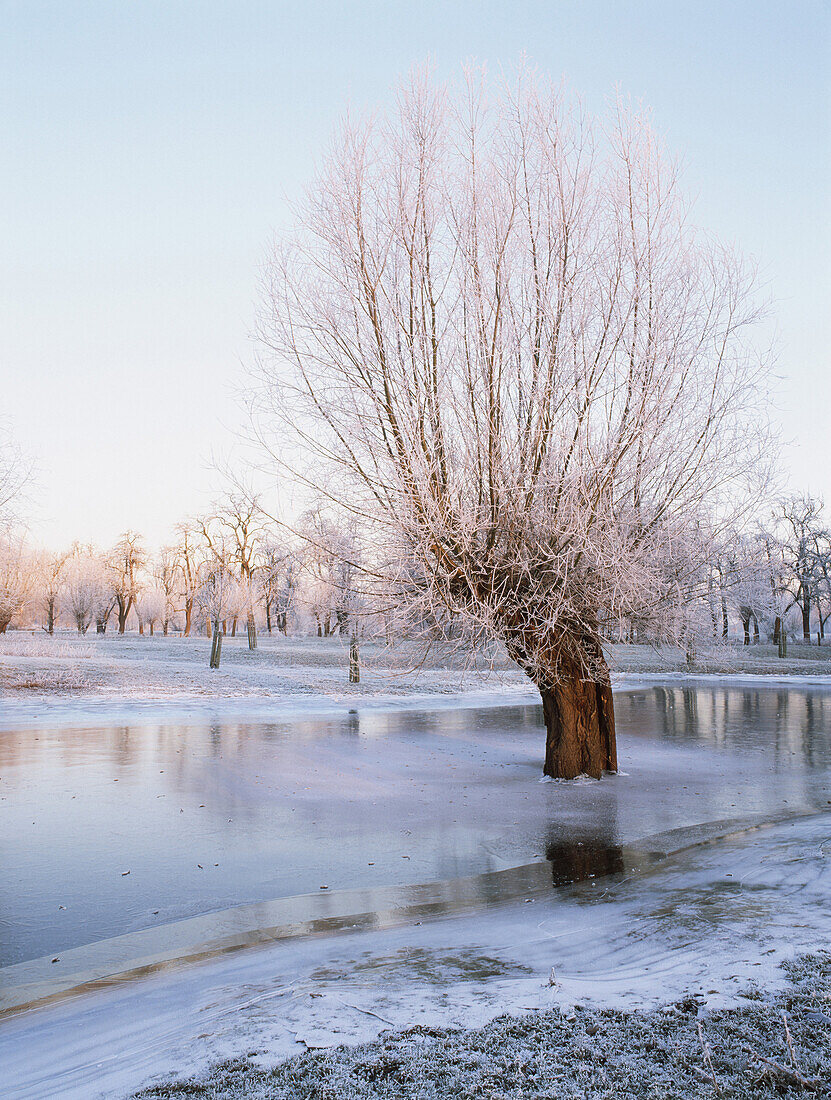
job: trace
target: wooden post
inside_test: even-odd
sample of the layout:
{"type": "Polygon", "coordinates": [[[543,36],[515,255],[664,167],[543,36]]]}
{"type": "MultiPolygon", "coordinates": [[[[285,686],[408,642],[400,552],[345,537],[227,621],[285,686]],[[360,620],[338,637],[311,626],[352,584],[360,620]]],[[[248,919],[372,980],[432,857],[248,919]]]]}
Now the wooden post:
{"type": "Polygon", "coordinates": [[[360,670],[357,634],[353,633],[350,644],[349,661],[349,682],[356,684],[360,682],[360,670]]]}
{"type": "Polygon", "coordinates": [[[218,669],[220,665],[222,642],[222,632],[220,631],[219,620],[215,620],[214,625],[210,661],[209,667],[212,669],[218,669]]]}

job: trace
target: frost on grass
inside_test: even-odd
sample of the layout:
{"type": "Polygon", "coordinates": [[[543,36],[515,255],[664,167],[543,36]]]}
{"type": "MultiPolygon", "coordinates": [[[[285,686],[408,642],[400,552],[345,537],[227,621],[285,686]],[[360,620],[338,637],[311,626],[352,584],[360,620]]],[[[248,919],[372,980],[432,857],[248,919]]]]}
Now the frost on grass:
{"type": "Polygon", "coordinates": [[[363,1046],[307,1052],[268,1070],[256,1064],[257,1051],[243,1059],[221,1063],[200,1078],[157,1086],[135,1094],[145,1100],[186,1097],[309,1100],[482,1098],[521,1097],[530,1100],[593,1098],[679,1098],[723,1096],[734,1098],[831,1094],[831,952],[822,952],[785,964],[790,984],[776,997],[750,988],[741,1006],[705,1013],[692,995],[648,1013],[575,1007],[574,1011],[500,1017],[482,1029],[466,1031],[417,1027],[390,1034],[363,1046]]]}

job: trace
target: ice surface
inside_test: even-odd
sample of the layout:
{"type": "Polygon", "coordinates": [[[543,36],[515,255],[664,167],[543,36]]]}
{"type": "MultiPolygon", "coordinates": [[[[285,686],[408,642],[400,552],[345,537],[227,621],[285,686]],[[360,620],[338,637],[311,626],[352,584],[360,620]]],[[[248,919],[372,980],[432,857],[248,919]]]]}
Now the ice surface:
{"type": "Polygon", "coordinates": [[[5,966],[41,956],[56,957],[70,948],[236,906],[318,892],[450,880],[546,859],[570,866],[568,854],[577,844],[609,853],[658,832],[711,822],[825,809],[831,796],[831,691],[672,686],[620,692],[616,700],[622,774],[599,782],[540,784],[543,733],[539,707],[367,710],[257,722],[130,723],[101,726],[29,726],[0,735],[4,888],[0,902],[0,963],[5,966]]]}
{"type": "Polygon", "coordinates": [[[589,880],[528,903],[519,902],[415,926],[290,941],[77,998],[7,1019],[0,1028],[0,1063],[4,1068],[4,1098],[19,1100],[48,1097],[115,1098],[170,1074],[192,1074],[221,1057],[255,1052],[264,1065],[303,1049],[366,1040],[384,1030],[413,1024],[475,1026],[505,1012],[522,1012],[575,1003],[646,1007],[691,991],[713,1007],[733,1001],[751,980],[769,987],[781,983],[780,960],[831,943],[831,814],[757,831],[743,838],[689,850],[644,873],[589,880]]]}
{"type": "Polygon", "coordinates": [[[344,890],[480,876],[483,887],[457,916],[404,924],[393,907],[377,914],[375,929],[288,940],[91,993],[0,1020],[3,1097],[119,1096],[162,1074],[195,1071],[217,1057],[259,1050],[265,1063],[307,1047],[369,1038],[383,1028],[419,1023],[475,1025],[502,1013],[589,1000],[632,1007],[697,989],[718,1003],[752,978],[774,984],[781,957],[831,943],[828,855],[831,850],[831,692],[804,687],[643,682],[616,696],[622,772],[597,783],[539,783],[542,739],[538,707],[384,706],[375,700],[329,712],[287,713],[268,721],[199,714],[186,721],[125,711],[121,721],[25,722],[0,734],[0,826],[3,838],[2,949],[8,961],[55,952],[57,974],[73,945],[161,924],[217,910],[249,900],[294,896],[326,886],[333,905],[344,890]],[[747,822],[796,814],[815,815],[653,862],[631,858],[631,849],[667,852],[747,822]],[[532,861],[548,876],[551,888],[508,901],[486,876],[532,861]]]}

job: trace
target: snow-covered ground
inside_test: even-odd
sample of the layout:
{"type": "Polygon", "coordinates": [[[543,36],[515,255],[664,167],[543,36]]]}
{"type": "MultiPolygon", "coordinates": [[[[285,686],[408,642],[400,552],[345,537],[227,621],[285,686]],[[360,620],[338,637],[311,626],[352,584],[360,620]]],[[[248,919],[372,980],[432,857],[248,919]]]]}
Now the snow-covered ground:
{"type": "MultiPolygon", "coordinates": [[[[0,637],[0,723],[15,723],[47,714],[52,722],[80,715],[113,714],[112,707],[123,704],[153,716],[184,706],[192,713],[272,714],[280,704],[316,710],[376,702],[385,705],[396,700],[416,699],[423,703],[437,696],[455,695],[454,704],[472,692],[478,702],[496,698],[529,699],[537,697],[526,677],[507,659],[495,659],[490,668],[462,668],[459,658],[433,653],[424,661],[422,652],[403,646],[391,649],[363,645],[361,684],[348,684],[348,639],[260,637],[258,649],[249,652],[246,637],[225,637],[220,670],[207,668],[210,643],[206,637],[84,636],[66,632],[53,636],[18,632],[0,637]]],[[[702,652],[694,669],[688,666],[681,651],[666,647],[612,645],[607,650],[616,683],[631,683],[653,676],[704,676],[757,677],[820,682],[831,675],[831,649],[793,644],[788,660],[778,660],[774,646],[721,647],[702,652]]]]}

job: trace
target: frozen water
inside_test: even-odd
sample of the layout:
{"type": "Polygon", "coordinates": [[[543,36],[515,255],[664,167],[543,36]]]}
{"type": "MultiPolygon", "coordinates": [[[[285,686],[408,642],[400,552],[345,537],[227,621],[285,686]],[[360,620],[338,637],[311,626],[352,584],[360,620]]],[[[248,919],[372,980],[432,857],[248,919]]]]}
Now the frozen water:
{"type": "Polygon", "coordinates": [[[0,733],[0,833],[3,839],[3,890],[0,902],[0,1002],[27,966],[59,976],[67,958],[147,935],[175,945],[209,914],[270,898],[331,907],[357,890],[374,910],[360,932],[292,939],[28,1011],[0,1021],[0,1060],[6,1075],[3,1096],[119,1096],[159,1073],[190,1069],[227,1054],[260,1049],[266,1061],[306,1047],[367,1038],[382,1028],[416,1022],[475,1024],[498,1014],[573,1000],[644,1003],[692,988],[732,991],[753,975],[772,982],[781,954],[831,943],[828,855],[831,830],[831,693],[814,687],[674,685],[635,687],[616,696],[622,775],[580,784],[539,783],[542,742],[539,707],[519,706],[383,710],[297,715],[278,721],[159,722],[152,714],[116,725],[31,723],[0,733]],[[801,813],[815,816],[653,862],[644,854],[671,851],[742,825],[801,813]],[[458,915],[429,921],[397,908],[396,897],[414,897],[412,883],[442,882],[426,912],[458,915]]]}
{"type": "Polygon", "coordinates": [[[572,877],[576,845],[617,867],[620,848],[659,832],[702,823],[825,809],[831,796],[831,692],[814,689],[726,688],[671,686],[621,692],[617,704],[622,775],[579,784],[539,784],[543,737],[539,706],[425,710],[369,710],[268,722],[159,724],[152,721],[85,727],[34,725],[0,734],[0,823],[3,839],[3,889],[0,901],[0,966],[60,953],[74,947],[243,904],[319,892],[440,881],[485,874],[547,858],[572,877]]]}
{"type": "Polygon", "coordinates": [[[643,873],[587,880],[526,903],[512,903],[413,926],[288,941],[80,997],[8,1018],[0,1027],[0,1063],[4,1068],[4,1096],[13,1099],[119,1097],[161,1076],[197,1073],[219,1058],[253,1052],[266,1065],[305,1048],[364,1041],[384,1030],[412,1025],[477,1026],[500,1014],[587,1003],[646,1007],[691,992],[714,1007],[735,1000],[752,980],[769,988],[781,981],[780,960],[831,942],[831,814],[755,831],[735,840],[688,850],[643,873]]]}

